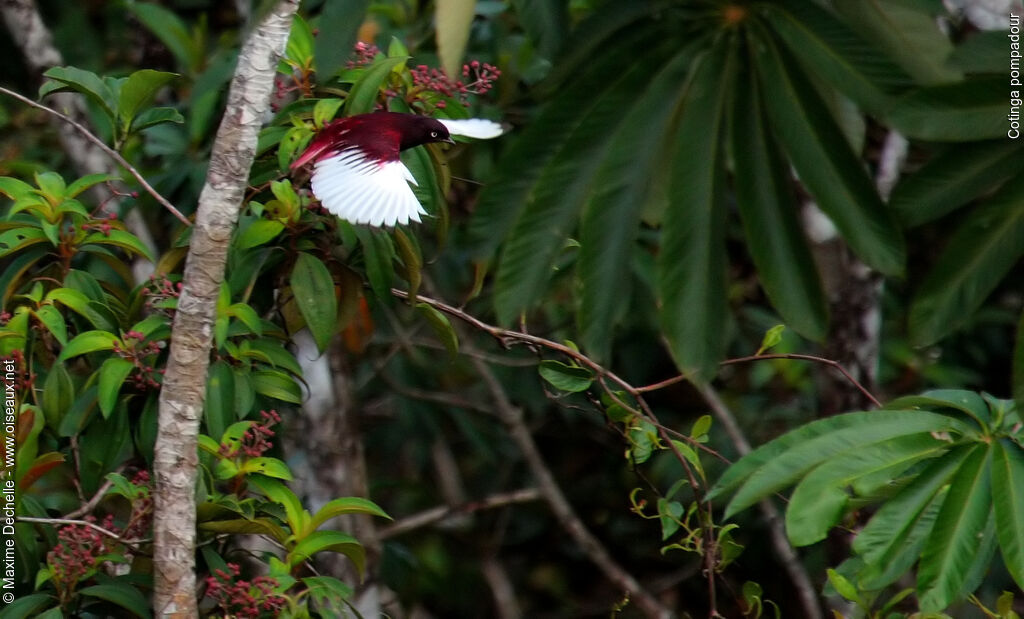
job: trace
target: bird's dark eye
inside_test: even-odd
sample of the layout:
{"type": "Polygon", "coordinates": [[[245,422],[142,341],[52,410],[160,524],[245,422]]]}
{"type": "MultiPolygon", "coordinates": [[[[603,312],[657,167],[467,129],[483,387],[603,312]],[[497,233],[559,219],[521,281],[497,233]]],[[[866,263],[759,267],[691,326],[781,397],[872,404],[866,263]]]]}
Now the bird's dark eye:
{"type": "Polygon", "coordinates": [[[432,131],[430,134],[431,137],[434,138],[438,137],[438,132],[436,131],[432,131]]]}

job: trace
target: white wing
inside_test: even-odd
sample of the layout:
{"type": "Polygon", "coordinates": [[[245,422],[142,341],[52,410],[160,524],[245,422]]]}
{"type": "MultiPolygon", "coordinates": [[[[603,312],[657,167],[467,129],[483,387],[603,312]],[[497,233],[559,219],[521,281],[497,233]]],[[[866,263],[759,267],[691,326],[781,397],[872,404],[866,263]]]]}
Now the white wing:
{"type": "Polygon", "coordinates": [[[459,120],[445,119],[438,119],[438,121],[446,127],[451,135],[458,135],[472,138],[483,139],[488,139],[500,136],[505,131],[500,124],[489,120],[481,119],[463,119],[459,120]]]}
{"type": "Polygon", "coordinates": [[[333,214],[354,224],[368,224],[374,226],[405,224],[410,221],[421,222],[420,215],[427,214],[418,201],[408,183],[417,184],[411,173],[401,161],[396,161],[381,163],[369,160],[357,149],[350,149],[333,156],[319,160],[315,165],[311,181],[312,190],[324,208],[333,214]]]}

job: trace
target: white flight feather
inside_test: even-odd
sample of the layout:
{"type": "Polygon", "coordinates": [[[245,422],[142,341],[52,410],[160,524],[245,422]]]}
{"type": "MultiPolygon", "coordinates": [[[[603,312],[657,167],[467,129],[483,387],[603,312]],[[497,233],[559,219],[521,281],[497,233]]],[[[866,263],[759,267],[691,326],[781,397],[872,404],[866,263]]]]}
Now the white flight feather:
{"type": "Polygon", "coordinates": [[[405,224],[411,221],[421,222],[420,215],[426,214],[409,185],[416,182],[408,168],[400,161],[379,163],[369,160],[357,149],[350,149],[333,156],[321,159],[315,164],[311,182],[312,191],[330,213],[355,224],[368,224],[373,226],[405,224]]]}
{"type": "Polygon", "coordinates": [[[451,135],[456,135],[479,139],[491,139],[499,136],[505,131],[500,124],[489,120],[481,119],[461,119],[457,120],[449,119],[436,119],[446,127],[451,135]]]}

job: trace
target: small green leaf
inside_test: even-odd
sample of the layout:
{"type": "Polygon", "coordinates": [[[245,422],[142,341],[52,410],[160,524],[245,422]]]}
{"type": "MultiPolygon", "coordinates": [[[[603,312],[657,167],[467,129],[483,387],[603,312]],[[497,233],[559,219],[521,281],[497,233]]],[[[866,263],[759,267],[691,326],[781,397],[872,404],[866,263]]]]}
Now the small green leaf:
{"type": "Polygon", "coordinates": [[[179,74],[148,69],[144,69],[132,73],[123,84],[119,96],[118,111],[122,127],[126,131],[132,126],[135,119],[144,109],[150,106],[159,90],[179,74]]]}
{"type": "Polygon", "coordinates": [[[112,230],[106,234],[102,232],[93,232],[86,236],[81,242],[82,245],[92,244],[107,245],[112,245],[138,254],[146,258],[152,262],[156,262],[149,248],[144,245],[136,236],[128,232],[120,230],[112,230]]]}
{"type": "Polygon", "coordinates": [[[779,344],[782,340],[782,336],[785,330],[785,325],[781,324],[772,327],[766,332],[759,348],[755,355],[759,355],[779,344]]]}
{"type": "Polygon", "coordinates": [[[329,121],[333,119],[344,102],[344,100],[339,98],[330,98],[317,101],[313,113],[314,125],[318,131],[323,128],[329,121]]]}
{"type": "Polygon", "coordinates": [[[125,380],[131,372],[134,366],[132,362],[126,359],[118,357],[111,357],[104,361],[99,370],[98,393],[98,403],[104,418],[109,417],[117,402],[117,398],[125,380]]]}
{"type": "Polygon", "coordinates": [[[299,252],[289,280],[296,303],[321,353],[326,350],[331,338],[337,330],[337,300],[333,277],[322,261],[307,253],[299,252]]]}
{"type": "Polygon", "coordinates": [[[284,228],[284,224],[276,220],[259,219],[253,222],[240,233],[237,240],[237,246],[241,249],[247,249],[265,244],[275,238],[284,228]]]}
{"type": "Polygon", "coordinates": [[[90,174],[76,180],[65,189],[65,196],[68,198],[74,198],[86,190],[98,184],[117,179],[117,175],[103,174],[90,174]]]}
{"type": "Polygon", "coordinates": [[[234,374],[232,368],[227,362],[219,360],[212,364],[209,370],[206,388],[206,398],[204,410],[204,417],[207,433],[212,436],[221,436],[227,428],[235,419],[235,395],[234,374]]]}
{"type": "Polygon", "coordinates": [[[81,333],[72,339],[62,351],[58,357],[58,361],[63,361],[72,357],[101,350],[112,350],[115,344],[123,348],[124,344],[119,337],[110,332],[94,330],[81,333]]]}
{"type": "Polygon", "coordinates": [[[416,307],[429,323],[435,334],[441,341],[449,355],[449,360],[453,359],[458,355],[459,347],[459,341],[457,336],[451,323],[445,315],[435,308],[424,303],[417,303],[416,307]]]}
{"type": "Polygon", "coordinates": [[[581,392],[589,389],[594,379],[594,375],[589,369],[576,366],[571,366],[555,360],[544,360],[539,364],[538,371],[543,379],[559,390],[569,392],[581,392]]]}
{"type": "Polygon", "coordinates": [[[62,346],[67,345],[67,326],[64,317],[56,307],[52,305],[43,305],[32,312],[35,316],[47,329],[62,346]]]}
{"type": "Polygon", "coordinates": [[[385,85],[394,68],[403,65],[408,61],[409,57],[388,57],[378,56],[376,60],[371,64],[357,81],[353,85],[346,100],[345,112],[348,116],[372,112],[375,106],[380,88],[385,85]]]}
{"type": "Polygon", "coordinates": [[[240,471],[244,473],[260,473],[266,476],[291,481],[293,477],[289,467],[279,459],[270,457],[256,457],[246,460],[241,466],[240,471]]]}
{"type": "Polygon", "coordinates": [[[852,602],[860,602],[860,597],[855,586],[846,578],[830,567],[827,571],[828,580],[840,595],[845,599],[852,602]]]}
{"type": "Polygon", "coordinates": [[[1017,443],[1004,439],[997,442],[994,447],[992,478],[992,494],[996,523],[996,529],[1003,561],[1018,586],[1024,589],[1024,449],[1017,443]]]}
{"type": "MultiPolygon", "coordinates": [[[[74,385],[70,376],[63,363],[54,363],[45,379],[40,404],[48,425],[52,428],[57,428],[61,420],[70,408],[75,396],[74,385]]],[[[24,457],[24,454],[19,454],[19,460],[24,457]]]]}
{"type": "Polygon", "coordinates": [[[260,370],[252,373],[253,385],[256,392],[271,398],[294,404],[302,404],[302,391],[292,378],[281,372],[273,370],[260,370]]]}
{"type": "Polygon", "coordinates": [[[147,128],[161,124],[168,123],[182,124],[185,120],[183,115],[175,109],[167,107],[158,107],[145,110],[135,117],[130,127],[130,131],[140,131],[147,128]]]}
{"type": "Polygon", "coordinates": [[[288,565],[294,567],[318,552],[327,551],[337,552],[346,556],[353,562],[361,575],[365,568],[365,549],[355,538],[347,534],[336,531],[314,531],[299,541],[293,549],[288,554],[287,561],[288,565]]]}
{"type": "Polygon", "coordinates": [[[337,516],[345,514],[364,514],[377,516],[391,520],[391,517],[378,506],[370,500],[358,497],[344,497],[329,501],[314,514],[307,527],[307,532],[316,530],[327,521],[337,516]]]}

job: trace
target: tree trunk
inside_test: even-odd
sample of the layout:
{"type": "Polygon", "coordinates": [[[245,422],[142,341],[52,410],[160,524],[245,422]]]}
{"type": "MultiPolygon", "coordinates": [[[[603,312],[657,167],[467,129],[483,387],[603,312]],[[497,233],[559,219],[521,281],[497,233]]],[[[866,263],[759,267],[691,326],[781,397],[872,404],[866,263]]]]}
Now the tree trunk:
{"type": "Polygon", "coordinates": [[[169,360],[159,405],[159,429],[155,447],[154,586],[154,611],[160,617],[198,617],[195,570],[197,438],[203,405],[217,299],[223,278],[230,237],[238,218],[256,148],[258,134],[270,100],[277,64],[284,51],[298,0],[280,0],[250,36],[240,54],[224,114],[214,143],[207,179],[201,193],[173,328],[169,360]]]}

